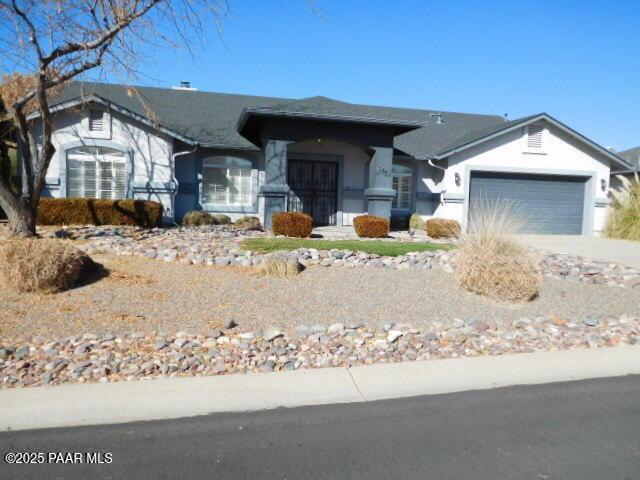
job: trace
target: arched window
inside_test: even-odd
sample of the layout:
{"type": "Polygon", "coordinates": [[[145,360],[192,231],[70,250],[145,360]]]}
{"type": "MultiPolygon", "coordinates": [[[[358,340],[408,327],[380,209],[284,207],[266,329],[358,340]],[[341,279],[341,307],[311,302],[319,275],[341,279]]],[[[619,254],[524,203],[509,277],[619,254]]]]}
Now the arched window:
{"type": "Polygon", "coordinates": [[[121,199],[126,198],[127,189],[126,182],[126,156],[124,152],[111,148],[103,147],[83,146],[67,150],[67,197],[99,198],[108,199],[121,199]]]}
{"type": "Polygon", "coordinates": [[[392,168],[392,188],[396,190],[396,195],[392,201],[392,209],[411,209],[413,176],[413,170],[409,167],[394,164],[392,168]]]}
{"type": "Polygon", "coordinates": [[[252,205],[252,163],[248,160],[227,156],[217,156],[208,158],[203,161],[203,168],[202,203],[212,205],[243,206],[252,205]]]}

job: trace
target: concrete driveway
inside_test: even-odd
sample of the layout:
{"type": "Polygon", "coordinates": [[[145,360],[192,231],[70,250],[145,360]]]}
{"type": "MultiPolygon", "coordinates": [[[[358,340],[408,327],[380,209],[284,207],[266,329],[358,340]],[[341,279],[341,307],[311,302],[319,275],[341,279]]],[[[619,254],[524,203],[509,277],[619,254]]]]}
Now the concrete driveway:
{"type": "Polygon", "coordinates": [[[538,249],[553,253],[565,253],[582,256],[592,260],[610,261],[631,267],[640,269],[640,243],[629,241],[586,236],[562,235],[517,235],[523,243],[538,249]]]}

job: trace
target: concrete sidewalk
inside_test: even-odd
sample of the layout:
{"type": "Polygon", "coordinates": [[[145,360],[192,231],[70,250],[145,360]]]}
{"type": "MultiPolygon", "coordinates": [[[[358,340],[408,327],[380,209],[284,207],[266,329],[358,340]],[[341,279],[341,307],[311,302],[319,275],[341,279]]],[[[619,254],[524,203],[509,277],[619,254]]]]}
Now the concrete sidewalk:
{"type": "Polygon", "coordinates": [[[640,269],[640,243],[626,240],[611,239],[592,236],[562,235],[516,235],[523,243],[534,248],[552,253],[565,253],[582,256],[590,260],[600,260],[614,262],[626,266],[640,269]]]}
{"type": "Polygon", "coordinates": [[[120,423],[195,416],[218,412],[246,411],[308,405],[357,402],[492,388],[514,385],[538,384],[585,379],[640,374],[640,346],[625,346],[590,350],[578,350],[372,365],[349,368],[334,368],[285,372],[127,382],[0,390],[0,431],[120,423]]]}

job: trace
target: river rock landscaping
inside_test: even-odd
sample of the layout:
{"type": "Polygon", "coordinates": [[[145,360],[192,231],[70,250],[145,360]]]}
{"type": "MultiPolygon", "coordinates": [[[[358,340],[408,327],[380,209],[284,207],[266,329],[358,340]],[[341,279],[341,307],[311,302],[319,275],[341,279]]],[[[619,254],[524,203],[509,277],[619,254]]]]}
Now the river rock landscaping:
{"type": "MultiPolygon", "coordinates": [[[[265,255],[241,248],[246,238],[267,237],[269,233],[238,229],[220,225],[191,228],[145,229],[134,227],[83,227],[52,230],[45,235],[61,238],[68,238],[82,241],[81,248],[89,254],[135,255],[172,262],[176,261],[188,264],[214,266],[258,266],[265,255]]],[[[384,268],[397,269],[424,269],[439,268],[451,273],[455,268],[455,251],[441,250],[414,252],[392,257],[349,250],[321,250],[310,248],[299,248],[291,252],[304,266],[384,268]]],[[[612,285],[624,287],[640,287],[640,270],[608,262],[595,262],[578,256],[540,252],[534,252],[539,256],[541,273],[546,277],[578,281],[586,283],[612,285]]],[[[406,238],[402,242],[421,242],[425,238],[406,238]]]]}
{"type": "Polygon", "coordinates": [[[330,367],[340,367],[409,361],[580,348],[593,348],[637,343],[640,319],[628,317],[601,319],[565,319],[558,317],[520,318],[504,323],[456,320],[447,324],[435,322],[427,330],[390,323],[374,328],[360,324],[302,325],[288,332],[271,325],[259,331],[225,331],[217,329],[205,335],[196,335],[185,332],[166,334],[95,335],[90,333],[57,339],[36,336],[29,338],[0,339],[0,387],[8,388],[72,383],[144,380],[183,376],[217,375],[330,367]]]}

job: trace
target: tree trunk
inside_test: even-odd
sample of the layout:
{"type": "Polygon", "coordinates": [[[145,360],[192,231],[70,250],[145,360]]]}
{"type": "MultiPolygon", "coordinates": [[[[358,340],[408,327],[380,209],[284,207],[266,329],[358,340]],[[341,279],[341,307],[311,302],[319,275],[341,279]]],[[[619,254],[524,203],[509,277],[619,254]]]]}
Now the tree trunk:
{"type": "Polygon", "coordinates": [[[11,198],[8,202],[6,198],[4,202],[0,201],[2,207],[6,214],[10,224],[10,230],[12,235],[20,237],[32,237],[36,235],[36,213],[29,208],[29,202],[22,203],[11,198]]]}

